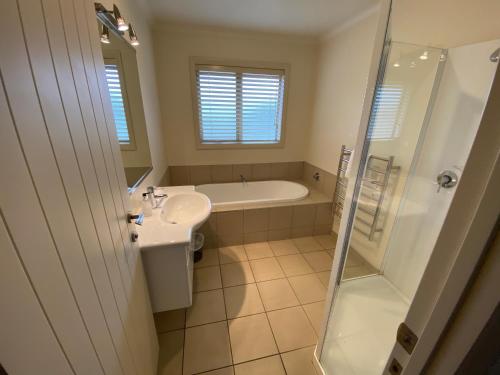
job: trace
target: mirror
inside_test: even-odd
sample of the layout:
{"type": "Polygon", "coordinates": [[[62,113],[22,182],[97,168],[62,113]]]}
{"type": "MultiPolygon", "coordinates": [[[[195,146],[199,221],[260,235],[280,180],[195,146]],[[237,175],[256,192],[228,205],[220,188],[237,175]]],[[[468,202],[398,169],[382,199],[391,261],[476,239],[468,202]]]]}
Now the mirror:
{"type": "Polygon", "coordinates": [[[136,188],[152,169],[152,165],[143,106],[135,49],[123,36],[121,32],[105,25],[98,16],[97,24],[101,38],[101,45],[109,93],[111,101],[117,136],[119,142],[128,188],[136,188]]]}

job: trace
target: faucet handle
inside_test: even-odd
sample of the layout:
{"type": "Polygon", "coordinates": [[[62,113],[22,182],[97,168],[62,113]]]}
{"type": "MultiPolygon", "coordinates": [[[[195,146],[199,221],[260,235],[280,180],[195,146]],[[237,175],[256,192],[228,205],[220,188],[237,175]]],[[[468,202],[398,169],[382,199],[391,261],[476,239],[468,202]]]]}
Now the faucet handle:
{"type": "Polygon", "coordinates": [[[147,193],[150,194],[154,194],[155,188],[154,186],[148,186],[147,189],[147,193]]]}

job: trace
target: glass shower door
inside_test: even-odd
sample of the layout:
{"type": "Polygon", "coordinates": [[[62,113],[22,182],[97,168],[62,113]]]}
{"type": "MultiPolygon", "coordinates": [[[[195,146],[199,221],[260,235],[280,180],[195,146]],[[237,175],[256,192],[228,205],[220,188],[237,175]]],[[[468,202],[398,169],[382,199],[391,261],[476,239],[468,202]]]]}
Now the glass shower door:
{"type": "Polygon", "coordinates": [[[381,374],[393,347],[398,326],[404,319],[419,283],[445,217],[478,128],[496,68],[489,60],[490,53],[500,46],[500,40],[444,50],[411,44],[394,42],[386,44],[382,72],[379,76],[360,165],[362,173],[357,172],[355,206],[341,256],[341,263],[319,357],[320,363],[326,374],[381,374]]]}

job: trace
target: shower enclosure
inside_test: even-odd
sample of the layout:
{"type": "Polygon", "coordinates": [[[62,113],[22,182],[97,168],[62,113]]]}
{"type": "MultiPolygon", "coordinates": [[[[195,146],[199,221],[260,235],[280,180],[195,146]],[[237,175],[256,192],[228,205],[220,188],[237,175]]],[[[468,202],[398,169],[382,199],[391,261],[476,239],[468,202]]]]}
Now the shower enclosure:
{"type": "Polygon", "coordinates": [[[347,225],[343,243],[338,243],[335,258],[338,266],[332,273],[330,284],[331,305],[327,307],[327,316],[316,354],[324,374],[382,374],[393,349],[399,324],[403,322],[414,297],[444,221],[478,129],[496,70],[496,65],[489,57],[500,45],[498,40],[445,49],[387,40],[384,48],[367,131],[362,149],[352,151],[361,153],[360,167],[345,177],[355,184],[351,210],[344,209],[347,225]],[[380,200],[381,187],[385,193],[380,200]]]}

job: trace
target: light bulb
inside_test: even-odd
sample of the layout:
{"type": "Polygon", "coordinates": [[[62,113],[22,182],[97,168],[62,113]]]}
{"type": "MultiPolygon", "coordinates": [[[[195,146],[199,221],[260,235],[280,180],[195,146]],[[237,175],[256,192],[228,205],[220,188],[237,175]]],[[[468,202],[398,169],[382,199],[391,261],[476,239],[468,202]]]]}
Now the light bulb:
{"type": "Polygon", "coordinates": [[[109,44],[110,43],[109,34],[109,29],[105,26],[103,24],[102,29],[101,35],[100,37],[100,41],[105,44],[109,44]]]}
{"type": "Polygon", "coordinates": [[[422,60],[427,60],[428,58],[428,53],[429,52],[425,51],[423,53],[419,58],[422,60]]]}
{"type": "Polygon", "coordinates": [[[137,46],[140,44],[138,40],[137,36],[133,27],[130,23],[128,28],[129,34],[130,44],[133,46],[137,46]]]}
{"type": "Polygon", "coordinates": [[[122,31],[127,31],[129,27],[122,16],[117,6],[115,5],[113,5],[113,13],[115,17],[117,25],[118,30],[124,32],[122,31]]]}
{"type": "Polygon", "coordinates": [[[399,62],[396,62],[392,65],[397,68],[397,67],[401,67],[400,66],[399,62]]]}
{"type": "Polygon", "coordinates": [[[117,20],[118,30],[121,31],[127,31],[129,27],[128,26],[125,22],[123,18],[118,18],[117,20]]]}

